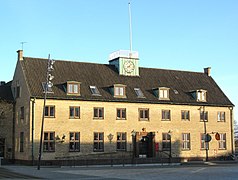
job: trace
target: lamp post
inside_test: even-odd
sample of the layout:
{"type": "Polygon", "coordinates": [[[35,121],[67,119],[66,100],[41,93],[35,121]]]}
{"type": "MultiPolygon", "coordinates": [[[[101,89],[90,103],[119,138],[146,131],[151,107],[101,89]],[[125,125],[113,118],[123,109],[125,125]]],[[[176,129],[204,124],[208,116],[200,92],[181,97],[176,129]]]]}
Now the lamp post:
{"type": "Polygon", "coordinates": [[[171,137],[172,131],[169,130],[168,133],[170,142],[169,151],[169,161],[171,164],[172,158],[172,144],[171,137]]]}
{"type": "Polygon", "coordinates": [[[204,125],[204,129],[205,143],[206,157],[205,161],[207,162],[208,160],[208,150],[209,142],[211,139],[209,138],[211,138],[209,134],[207,134],[206,121],[206,117],[205,119],[206,115],[205,110],[205,106],[201,106],[203,107],[200,107],[200,111],[204,114],[202,114],[202,118],[204,125]]]}
{"type": "Polygon", "coordinates": [[[51,59],[50,58],[50,53],[48,57],[47,69],[46,78],[46,82],[44,83],[42,83],[44,91],[44,100],[43,107],[42,122],[41,126],[40,143],[39,149],[38,164],[38,168],[36,169],[40,170],[41,159],[42,153],[43,134],[44,130],[44,125],[45,109],[46,103],[47,93],[53,93],[52,90],[53,83],[51,81],[53,80],[54,76],[53,76],[49,73],[54,70],[53,65],[55,61],[51,59]]]}
{"type": "MultiPolygon", "coordinates": [[[[111,133],[107,136],[110,143],[110,147],[111,146],[112,138],[113,140],[113,135],[111,133]]],[[[111,167],[112,165],[112,151],[110,156],[111,158],[111,167]]]]}

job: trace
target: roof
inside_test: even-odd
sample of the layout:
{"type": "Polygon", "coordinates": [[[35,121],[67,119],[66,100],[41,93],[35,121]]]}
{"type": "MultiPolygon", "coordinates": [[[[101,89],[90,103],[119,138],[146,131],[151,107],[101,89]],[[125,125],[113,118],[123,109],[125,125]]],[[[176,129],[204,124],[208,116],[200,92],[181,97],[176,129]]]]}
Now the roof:
{"type": "Polygon", "coordinates": [[[0,86],[0,100],[3,100],[9,102],[13,102],[13,98],[11,89],[11,85],[12,81],[9,82],[5,84],[1,85],[0,86]]]}
{"type": "MultiPolygon", "coordinates": [[[[68,61],[56,60],[52,74],[55,78],[53,80],[53,93],[46,95],[50,98],[65,99],[104,101],[119,101],[130,102],[153,103],[185,104],[190,104],[199,105],[197,104],[220,106],[234,106],[222,91],[213,79],[212,77],[208,76],[204,73],[161,69],[149,68],[139,68],[140,76],[136,77],[123,76],[119,75],[114,65],[90,63],[68,61]],[[81,82],[81,96],[68,96],[64,87],[67,81],[76,81],[81,82]],[[110,92],[109,88],[115,84],[122,84],[126,85],[126,98],[115,98],[110,92]],[[170,88],[170,100],[159,100],[154,94],[152,88],[165,87],[170,88]],[[198,90],[203,89],[207,91],[207,102],[198,102],[192,97],[191,92],[193,90],[198,90]],[[95,86],[99,89],[101,96],[93,96],[90,90],[89,86],[95,86]],[[146,98],[138,98],[133,88],[140,88],[146,98]]],[[[21,61],[29,89],[32,97],[41,98],[45,95],[43,93],[42,82],[46,82],[47,59],[24,57],[23,61],[21,61]]]]}

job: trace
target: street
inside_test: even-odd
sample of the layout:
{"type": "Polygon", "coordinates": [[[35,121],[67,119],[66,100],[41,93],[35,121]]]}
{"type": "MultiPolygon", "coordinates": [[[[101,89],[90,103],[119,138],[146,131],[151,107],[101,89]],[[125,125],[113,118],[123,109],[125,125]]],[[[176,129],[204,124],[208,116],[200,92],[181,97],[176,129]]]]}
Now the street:
{"type": "MultiPolygon", "coordinates": [[[[189,166],[185,165],[165,166],[157,165],[130,166],[123,167],[121,166],[116,166],[112,167],[108,166],[92,167],[54,167],[43,167],[38,171],[36,167],[28,166],[4,166],[5,170],[4,171],[8,170],[13,172],[10,178],[15,179],[21,178],[19,177],[15,177],[14,173],[19,173],[27,175],[25,179],[33,176],[37,178],[46,179],[123,179],[127,180],[136,179],[171,179],[181,180],[188,179],[198,180],[203,179],[217,179],[215,180],[223,179],[238,179],[238,164],[223,164],[215,165],[217,164],[207,165],[202,165],[193,165],[189,166]]],[[[0,179],[5,177],[1,177],[2,169],[0,169],[0,179]]]]}

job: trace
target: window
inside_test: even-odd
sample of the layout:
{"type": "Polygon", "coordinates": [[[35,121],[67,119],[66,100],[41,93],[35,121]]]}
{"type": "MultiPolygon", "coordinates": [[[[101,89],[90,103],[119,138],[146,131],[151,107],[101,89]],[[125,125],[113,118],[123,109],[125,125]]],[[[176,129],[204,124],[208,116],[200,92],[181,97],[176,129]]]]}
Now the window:
{"type": "Polygon", "coordinates": [[[225,122],[225,112],[218,112],[217,117],[217,121],[220,122],[225,122]]]}
{"type": "Polygon", "coordinates": [[[169,133],[162,133],[162,150],[166,151],[169,150],[170,150],[171,146],[171,137],[169,133]]]}
{"type": "Polygon", "coordinates": [[[208,120],[208,112],[206,111],[201,111],[200,114],[200,121],[203,122],[205,121],[206,123],[208,120]]]}
{"type": "Polygon", "coordinates": [[[126,151],[126,132],[117,132],[117,149],[118,151],[123,150],[121,151],[126,151]]]}
{"type": "Polygon", "coordinates": [[[219,145],[219,149],[226,149],[226,134],[224,133],[225,134],[220,133],[220,140],[218,141],[219,145]]]}
{"type": "Polygon", "coordinates": [[[93,148],[94,152],[103,152],[104,150],[104,133],[102,132],[94,132],[94,150],[93,148]]]}
{"type": "Polygon", "coordinates": [[[148,121],[149,119],[149,109],[139,109],[139,120],[144,121],[148,121]]]}
{"type": "Polygon", "coordinates": [[[70,132],[69,135],[70,139],[68,140],[70,141],[69,144],[69,151],[72,152],[79,152],[80,150],[80,132],[70,132]]]}
{"type": "Polygon", "coordinates": [[[69,110],[70,110],[70,116],[69,114],[70,118],[71,119],[79,119],[80,117],[80,107],[77,107],[71,106],[69,110]]]}
{"type": "Polygon", "coordinates": [[[190,150],[190,133],[182,133],[182,150],[190,150]]]}
{"type": "Polygon", "coordinates": [[[92,95],[100,96],[100,93],[96,86],[90,86],[90,88],[92,95]]]}
{"type": "Polygon", "coordinates": [[[169,100],[169,88],[159,88],[159,100],[169,100]]]}
{"type": "Polygon", "coordinates": [[[23,105],[20,109],[20,119],[24,119],[24,107],[23,105]]]}
{"type": "Polygon", "coordinates": [[[205,102],[206,100],[206,91],[204,90],[198,90],[197,93],[197,101],[200,101],[205,102]]]}
{"type": "Polygon", "coordinates": [[[126,96],[126,91],[125,93],[126,87],[125,85],[117,84],[115,85],[114,86],[114,97],[115,97],[119,98],[117,97],[125,98],[126,96]]]}
{"type": "Polygon", "coordinates": [[[201,139],[201,149],[205,150],[203,149],[209,149],[209,143],[207,143],[205,142],[206,138],[206,134],[203,133],[200,135],[201,139]]]}
{"type": "Polygon", "coordinates": [[[117,119],[124,120],[126,119],[126,109],[124,108],[118,108],[117,111],[117,119]]]}
{"type": "Polygon", "coordinates": [[[19,80],[17,81],[16,82],[16,92],[15,97],[18,98],[20,97],[21,93],[21,89],[19,80]]]}
{"type": "Polygon", "coordinates": [[[45,106],[45,117],[55,117],[55,106],[45,106]]]}
{"type": "Polygon", "coordinates": [[[190,112],[187,110],[182,110],[181,113],[181,119],[185,121],[189,121],[190,119],[190,112]]]}
{"type": "Polygon", "coordinates": [[[55,150],[55,132],[44,132],[44,136],[43,147],[43,151],[46,152],[54,152],[55,150]]]}
{"type": "Polygon", "coordinates": [[[171,116],[170,115],[170,110],[162,110],[162,120],[165,121],[170,121],[171,116]]]}
{"type": "Polygon", "coordinates": [[[20,132],[20,152],[24,152],[24,132],[20,132]]]}
{"type": "Polygon", "coordinates": [[[144,98],[145,97],[140,88],[134,88],[134,90],[138,98],[144,98]]]}
{"type": "Polygon", "coordinates": [[[104,119],[104,108],[99,107],[95,107],[94,110],[94,119],[104,119]]]}
{"type": "Polygon", "coordinates": [[[67,94],[70,95],[80,95],[80,83],[78,82],[67,82],[67,94]]]}

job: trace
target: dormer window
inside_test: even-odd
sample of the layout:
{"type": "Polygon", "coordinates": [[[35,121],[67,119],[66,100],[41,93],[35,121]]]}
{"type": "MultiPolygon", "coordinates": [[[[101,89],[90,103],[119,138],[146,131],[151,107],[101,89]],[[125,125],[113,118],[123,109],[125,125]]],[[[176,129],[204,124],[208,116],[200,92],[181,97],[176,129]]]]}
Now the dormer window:
{"type": "Polygon", "coordinates": [[[121,84],[115,84],[113,89],[114,95],[114,97],[121,98],[126,98],[126,94],[125,89],[126,91],[126,86],[121,84]]]}
{"type": "Polygon", "coordinates": [[[205,102],[206,100],[206,92],[208,91],[202,90],[198,90],[197,93],[197,101],[205,102]]]}
{"type": "Polygon", "coordinates": [[[160,87],[158,91],[158,94],[159,100],[169,100],[169,88],[164,87],[160,87]]]}
{"type": "Polygon", "coordinates": [[[144,94],[143,93],[140,88],[134,88],[134,90],[138,98],[145,98],[144,94]]]}
{"type": "Polygon", "coordinates": [[[80,94],[80,82],[70,81],[71,82],[67,82],[67,95],[75,95],[79,96],[80,94]]]}
{"type": "Polygon", "coordinates": [[[90,88],[92,95],[99,96],[101,96],[99,91],[97,87],[95,86],[90,86],[90,88]]]}

